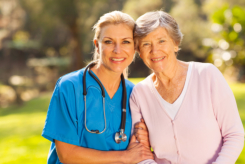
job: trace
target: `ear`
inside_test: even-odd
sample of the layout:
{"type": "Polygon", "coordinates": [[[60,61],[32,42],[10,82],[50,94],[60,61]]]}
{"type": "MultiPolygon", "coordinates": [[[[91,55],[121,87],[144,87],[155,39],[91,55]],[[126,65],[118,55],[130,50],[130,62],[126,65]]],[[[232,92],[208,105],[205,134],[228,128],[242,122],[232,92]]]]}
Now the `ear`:
{"type": "Polygon", "coordinates": [[[174,52],[178,52],[179,48],[178,45],[175,45],[174,48],[174,52]]]}
{"type": "Polygon", "coordinates": [[[136,45],[135,47],[136,55],[137,53],[140,57],[141,58],[143,57],[141,56],[139,47],[137,48],[136,49],[136,45]]]}
{"type": "Polygon", "coordinates": [[[98,55],[99,53],[99,45],[97,40],[95,38],[94,41],[93,41],[96,48],[98,55]]]}
{"type": "Polygon", "coordinates": [[[140,58],[142,59],[142,54],[141,56],[140,52],[137,52],[140,58]]]}

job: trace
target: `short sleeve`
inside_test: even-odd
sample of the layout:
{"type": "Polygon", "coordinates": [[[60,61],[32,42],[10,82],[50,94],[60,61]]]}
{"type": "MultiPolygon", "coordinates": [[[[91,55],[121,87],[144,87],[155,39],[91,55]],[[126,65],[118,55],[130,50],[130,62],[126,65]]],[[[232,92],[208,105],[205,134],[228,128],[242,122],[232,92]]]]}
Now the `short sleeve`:
{"type": "Polygon", "coordinates": [[[54,90],[48,110],[44,128],[42,134],[43,137],[51,141],[57,140],[71,144],[79,146],[78,128],[78,124],[75,105],[75,91],[73,86],[71,82],[69,81],[65,81],[61,82],[62,80],[63,79],[59,79],[54,90]]]}

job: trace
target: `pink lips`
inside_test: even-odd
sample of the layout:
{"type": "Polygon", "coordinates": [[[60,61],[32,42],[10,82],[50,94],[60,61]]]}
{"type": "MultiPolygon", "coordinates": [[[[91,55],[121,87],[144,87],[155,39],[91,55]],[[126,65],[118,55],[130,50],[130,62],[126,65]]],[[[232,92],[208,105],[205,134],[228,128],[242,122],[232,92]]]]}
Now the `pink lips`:
{"type": "Polygon", "coordinates": [[[124,62],[126,58],[110,58],[110,61],[114,63],[118,63],[116,64],[124,62]]]}

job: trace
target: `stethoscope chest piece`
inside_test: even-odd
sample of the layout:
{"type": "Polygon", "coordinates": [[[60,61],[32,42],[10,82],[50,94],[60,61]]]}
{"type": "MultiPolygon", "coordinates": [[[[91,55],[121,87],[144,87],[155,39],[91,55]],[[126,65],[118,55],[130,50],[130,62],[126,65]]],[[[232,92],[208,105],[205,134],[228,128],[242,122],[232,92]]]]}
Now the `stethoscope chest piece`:
{"type": "MultiPolygon", "coordinates": [[[[105,93],[104,88],[101,82],[92,74],[90,70],[88,71],[89,73],[99,85],[101,89],[102,93],[103,100],[103,104],[104,120],[105,126],[104,130],[100,132],[99,130],[90,130],[87,128],[86,121],[86,114],[87,110],[86,105],[86,97],[87,93],[86,86],[86,73],[88,69],[96,64],[92,62],[86,67],[83,75],[83,86],[84,104],[84,109],[85,113],[84,124],[86,130],[91,133],[102,134],[106,129],[106,123],[105,106],[105,93]]],[[[126,119],[126,103],[127,97],[125,81],[123,74],[121,74],[121,79],[123,86],[123,95],[122,112],[122,117],[120,129],[120,132],[117,132],[115,135],[115,142],[119,144],[122,140],[124,143],[127,139],[127,137],[125,133],[124,134],[125,129],[126,119]]]]}
{"type": "Polygon", "coordinates": [[[115,136],[115,142],[119,144],[122,140],[124,143],[127,139],[127,137],[125,133],[121,130],[121,131],[116,133],[115,136]]]}

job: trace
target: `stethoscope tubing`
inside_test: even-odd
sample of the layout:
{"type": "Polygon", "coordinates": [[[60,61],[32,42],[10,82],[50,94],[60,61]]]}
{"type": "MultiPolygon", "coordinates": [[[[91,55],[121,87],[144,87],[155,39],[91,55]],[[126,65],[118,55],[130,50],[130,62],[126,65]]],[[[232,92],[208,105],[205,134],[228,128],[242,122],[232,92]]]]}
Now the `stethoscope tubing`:
{"type": "Polygon", "coordinates": [[[123,84],[123,96],[122,111],[122,119],[120,128],[121,130],[125,130],[126,118],[126,104],[127,96],[126,89],[125,80],[123,74],[121,76],[122,86],[123,84]]]}
{"type": "MultiPolygon", "coordinates": [[[[83,93],[84,97],[85,111],[85,118],[84,120],[85,124],[85,128],[88,132],[92,133],[101,134],[106,130],[106,123],[105,106],[105,92],[104,88],[102,84],[91,71],[89,68],[94,66],[96,63],[94,62],[90,62],[86,67],[84,71],[83,78],[83,93]],[[100,132],[98,130],[94,131],[92,131],[87,128],[86,121],[86,114],[87,110],[86,105],[86,97],[87,93],[86,86],[86,77],[87,69],[89,73],[93,78],[99,85],[101,89],[103,100],[103,110],[104,114],[105,126],[104,130],[100,132]]],[[[124,134],[126,122],[126,103],[127,97],[125,81],[123,74],[121,74],[121,79],[123,87],[123,96],[122,111],[122,115],[120,129],[120,136],[124,134]]]]}
{"type": "Polygon", "coordinates": [[[105,127],[103,131],[100,132],[96,131],[91,131],[87,128],[86,121],[86,94],[84,97],[85,111],[85,119],[84,124],[85,122],[85,128],[88,132],[92,133],[101,134],[106,130],[106,122],[105,107],[105,99],[103,96],[103,106],[104,120],[105,127]]]}

